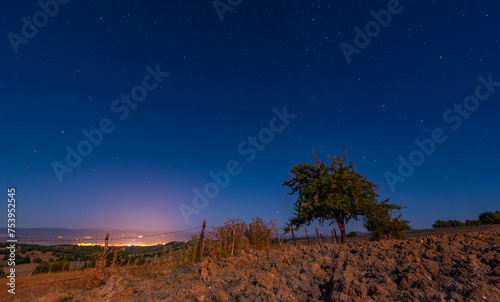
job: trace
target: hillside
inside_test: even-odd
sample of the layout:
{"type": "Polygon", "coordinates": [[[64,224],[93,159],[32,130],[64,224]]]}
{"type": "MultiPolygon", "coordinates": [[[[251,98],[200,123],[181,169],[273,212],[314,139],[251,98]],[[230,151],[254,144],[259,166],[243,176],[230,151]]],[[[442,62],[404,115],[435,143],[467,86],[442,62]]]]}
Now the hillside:
{"type": "Polygon", "coordinates": [[[92,290],[75,289],[59,293],[52,293],[30,301],[58,301],[63,298],[67,301],[279,301],[478,301],[500,301],[500,226],[492,226],[487,230],[469,229],[457,234],[455,229],[451,234],[443,234],[444,230],[439,234],[421,232],[418,236],[404,240],[386,240],[378,242],[352,241],[340,246],[330,243],[294,246],[289,242],[283,248],[275,247],[266,252],[249,252],[237,257],[214,260],[208,258],[197,264],[187,264],[171,269],[160,263],[119,270],[105,284],[92,290]]]}

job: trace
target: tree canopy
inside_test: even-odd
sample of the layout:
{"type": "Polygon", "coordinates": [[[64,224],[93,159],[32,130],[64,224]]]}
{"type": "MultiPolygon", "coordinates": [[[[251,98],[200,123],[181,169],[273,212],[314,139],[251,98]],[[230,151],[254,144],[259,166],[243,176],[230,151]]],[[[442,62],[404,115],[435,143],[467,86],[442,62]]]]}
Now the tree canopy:
{"type": "Polygon", "coordinates": [[[481,222],[483,224],[500,224],[500,212],[498,211],[494,211],[496,212],[484,212],[480,214],[478,218],[481,222]]]}
{"type": "Polygon", "coordinates": [[[352,219],[356,220],[368,210],[376,207],[378,195],[375,191],[379,187],[355,170],[354,162],[346,164],[347,150],[342,157],[327,155],[331,163],[327,164],[319,159],[315,151],[313,150],[314,164],[300,163],[292,167],[290,179],[282,183],[291,189],[290,195],[298,193],[298,198],[294,206],[295,212],[292,218],[290,218],[285,231],[289,231],[291,227],[299,228],[304,225],[308,225],[317,219],[322,226],[325,221],[331,221],[330,225],[337,221],[341,234],[342,243],[345,237],[345,225],[352,219]]]}
{"type": "Polygon", "coordinates": [[[500,212],[498,211],[493,212],[489,211],[487,212],[483,212],[479,215],[478,220],[471,220],[467,219],[464,224],[464,222],[457,220],[452,220],[444,221],[439,219],[432,225],[434,229],[441,228],[457,227],[470,226],[474,226],[492,224],[500,224],[500,212]]]}

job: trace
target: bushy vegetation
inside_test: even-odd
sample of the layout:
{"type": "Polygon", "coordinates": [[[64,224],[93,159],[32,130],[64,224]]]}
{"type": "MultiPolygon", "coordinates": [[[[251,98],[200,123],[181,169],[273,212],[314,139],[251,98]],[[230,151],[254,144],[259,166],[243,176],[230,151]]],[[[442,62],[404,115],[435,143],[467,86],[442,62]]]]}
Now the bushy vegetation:
{"type": "Polygon", "coordinates": [[[479,220],[471,220],[467,219],[465,222],[465,226],[475,226],[482,225],[481,221],[479,220]]]}
{"type": "Polygon", "coordinates": [[[496,212],[484,212],[479,215],[479,217],[478,217],[482,224],[500,224],[500,212],[498,211],[494,211],[496,212]]]}
{"type": "Polygon", "coordinates": [[[44,261],[37,265],[38,266],[34,269],[33,274],[41,274],[51,272],[56,272],[69,271],[71,264],[72,263],[64,260],[62,261],[56,262],[52,265],[50,264],[46,261],[44,261]]]}
{"type": "Polygon", "coordinates": [[[26,263],[31,263],[31,260],[29,256],[23,257],[22,257],[18,255],[16,255],[16,257],[15,264],[18,265],[26,263]]]}
{"type": "MultiPolygon", "coordinates": [[[[35,251],[39,251],[42,253],[52,252],[55,257],[60,261],[64,260],[69,261],[82,261],[91,260],[92,254],[99,250],[99,246],[85,246],[69,245],[47,246],[31,244],[18,244],[19,249],[18,252],[20,254],[30,255],[29,254],[33,255],[35,251]]],[[[1,249],[0,253],[7,256],[10,252],[6,249],[1,249]]],[[[0,248],[8,247],[8,244],[4,243],[0,243],[0,248]]],[[[23,258],[18,255],[16,255],[16,259],[23,258]]],[[[5,256],[3,260],[6,260],[5,256]]],[[[23,260],[27,262],[27,259],[23,260]]]]}
{"type": "Polygon", "coordinates": [[[51,271],[51,267],[45,260],[38,265],[36,267],[34,271],[33,270],[33,275],[37,274],[41,274],[50,272],[51,271]]]}
{"type": "MultiPolygon", "coordinates": [[[[273,239],[273,230],[275,226],[273,221],[267,223],[259,218],[253,218],[252,222],[248,224],[239,219],[233,219],[227,220],[225,224],[221,226],[215,227],[212,231],[208,232],[204,241],[204,256],[208,256],[216,258],[222,258],[239,255],[242,251],[257,250],[266,250],[271,246],[273,239]]],[[[183,263],[196,262],[199,258],[198,256],[199,236],[193,236],[191,240],[181,248],[181,258],[183,263]]]]}
{"type": "Polygon", "coordinates": [[[271,241],[273,237],[273,229],[277,226],[275,226],[273,221],[267,223],[260,218],[253,218],[251,223],[249,223],[246,230],[245,235],[248,239],[250,246],[260,251],[267,249],[271,245],[271,241]]]}
{"type": "MultiPolygon", "coordinates": [[[[449,220],[447,221],[437,220],[436,220],[434,225],[433,223],[433,228],[438,228],[457,227],[462,227],[467,225],[465,223],[458,220],[449,220]]],[[[480,221],[479,224],[481,224],[480,221]]]]}
{"type": "Polygon", "coordinates": [[[125,261],[125,259],[121,257],[124,256],[123,251],[120,251],[114,248],[110,248],[106,250],[104,248],[94,253],[92,259],[94,269],[88,285],[91,288],[96,287],[104,283],[110,275],[111,275],[116,271],[117,267],[121,266],[125,261]]]}
{"type": "Polygon", "coordinates": [[[458,220],[450,220],[446,221],[440,220],[436,220],[433,226],[434,229],[441,228],[457,227],[470,226],[484,225],[491,224],[500,224],[500,214],[499,210],[494,212],[484,212],[479,215],[477,220],[472,220],[466,219],[465,223],[458,220]]]}
{"type": "Polygon", "coordinates": [[[208,238],[207,249],[209,255],[219,258],[220,257],[228,257],[233,255],[237,255],[243,250],[247,249],[249,242],[248,238],[245,236],[246,228],[246,223],[239,219],[235,220],[231,219],[221,226],[215,227],[213,231],[208,233],[207,240],[208,238]]]}
{"type": "Polygon", "coordinates": [[[411,229],[407,220],[401,219],[401,213],[397,216],[393,217],[395,211],[400,211],[403,207],[393,204],[388,203],[389,199],[386,199],[377,204],[366,213],[363,220],[365,228],[371,233],[371,240],[381,240],[385,236],[388,238],[402,239],[404,235],[403,231],[411,229]]]}
{"type": "Polygon", "coordinates": [[[355,237],[359,236],[358,235],[357,232],[351,232],[347,234],[346,237],[350,238],[355,237]]]}

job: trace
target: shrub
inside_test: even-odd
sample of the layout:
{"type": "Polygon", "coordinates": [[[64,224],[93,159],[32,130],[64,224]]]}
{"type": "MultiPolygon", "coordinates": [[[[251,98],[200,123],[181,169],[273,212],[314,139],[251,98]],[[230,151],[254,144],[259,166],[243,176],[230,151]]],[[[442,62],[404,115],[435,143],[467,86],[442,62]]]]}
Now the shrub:
{"type": "Polygon", "coordinates": [[[135,264],[135,262],[137,258],[137,256],[131,256],[130,258],[130,262],[128,263],[135,264]]]}
{"type": "Polygon", "coordinates": [[[347,234],[347,237],[354,237],[358,236],[357,232],[351,232],[347,234]]]}
{"type": "Polygon", "coordinates": [[[122,266],[124,262],[128,259],[128,254],[124,251],[119,251],[116,249],[110,249],[109,252],[106,257],[106,265],[109,266],[113,265],[122,266]]]}
{"type": "Polygon", "coordinates": [[[498,211],[494,212],[484,212],[479,215],[479,217],[478,217],[482,224],[500,224],[500,212],[498,211]]]}
{"type": "Polygon", "coordinates": [[[393,218],[390,223],[388,228],[389,230],[389,236],[391,236],[396,239],[402,239],[404,238],[404,234],[403,232],[407,230],[411,230],[411,228],[408,223],[410,222],[401,218],[400,216],[393,218]]]}
{"type": "Polygon", "coordinates": [[[17,258],[16,256],[16,259],[15,264],[18,265],[26,263],[31,263],[30,257],[28,256],[24,257],[21,257],[17,258]]]}
{"type": "Polygon", "coordinates": [[[434,224],[433,223],[433,228],[435,229],[440,228],[444,228],[451,227],[451,224],[449,222],[440,220],[436,220],[434,224]]]}
{"type": "Polygon", "coordinates": [[[268,224],[264,222],[261,218],[253,218],[251,224],[250,222],[246,230],[245,235],[248,239],[250,246],[260,251],[266,249],[270,246],[273,239],[273,235],[274,221],[268,224]]]}
{"type": "Polygon", "coordinates": [[[117,249],[112,248],[105,250],[103,249],[94,253],[93,256],[93,263],[95,263],[93,272],[88,284],[90,288],[96,287],[104,283],[110,275],[111,276],[116,271],[116,267],[122,265],[125,259],[121,258],[121,254],[117,249]]]}
{"type": "Polygon", "coordinates": [[[251,249],[264,250],[268,248],[274,241],[273,237],[274,221],[267,223],[259,218],[253,218],[251,223],[247,224],[240,220],[228,220],[223,226],[215,227],[212,231],[208,233],[204,242],[204,250],[206,255],[218,258],[219,257],[230,257],[233,250],[233,255],[239,255],[242,251],[251,249]]]}
{"type": "Polygon", "coordinates": [[[129,254],[125,251],[123,250],[119,252],[118,253],[118,258],[121,266],[127,264],[130,258],[129,254]]]}
{"type": "Polygon", "coordinates": [[[239,219],[237,220],[232,219],[227,221],[223,226],[215,227],[213,232],[209,233],[208,240],[212,239],[211,244],[207,247],[211,248],[209,249],[210,254],[216,257],[227,257],[231,256],[231,251],[233,251],[233,255],[238,255],[240,251],[246,249],[248,245],[248,239],[245,237],[246,225],[244,222],[239,219]]]}
{"type": "Polygon", "coordinates": [[[388,203],[389,199],[386,199],[367,210],[364,219],[364,226],[371,234],[370,240],[381,240],[384,234],[388,238],[392,237],[398,239],[405,237],[403,231],[411,229],[407,220],[401,219],[402,213],[395,217],[393,217],[393,211],[403,209],[403,207],[393,204],[388,203]]]}
{"type": "Polygon", "coordinates": [[[199,237],[197,235],[193,235],[195,236],[192,236],[191,240],[186,243],[183,247],[181,251],[181,263],[193,263],[197,261],[199,257],[197,254],[198,250],[199,241],[199,237]]]}
{"type": "Polygon", "coordinates": [[[434,225],[433,226],[434,229],[441,228],[457,227],[461,227],[466,226],[466,223],[463,222],[458,220],[447,220],[449,221],[436,220],[434,225]]]}
{"type": "Polygon", "coordinates": [[[475,226],[482,225],[481,221],[479,220],[471,220],[467,219],[465,222],[465,225],[468,226],[475,226]]]}
{"type": "Polygon", "coordinates": [[[68,262],[64,260],[62,261],[57,262],[51,266],[51,271],[53,272],[57,272],[61,271],[68,270],[71,264],[68,262]]]}
{"type": "Polygon", "coordinates": [[[108,272],[106,271],[107,263],[107,257],[111,250],[104,250],[104,249],[99,252],[94,253],[92,262],[95,263],[93,272],[88,284],[88,287],[92,288],[100,285],[104,283],[108,275],[108,272]]]}
{"type": "Polygon", "coordinates": [[[42,263],[42,259],[40,258],[35,258],[35,260],[34,258],[32,262],[35,263],[42,263]]]}
{"type": "Polygon", "coordinates": [[[461,222],[463,221],[455,220],[449,220],[448,222],[451,226],[452,227],[461,227],[465,226],[465,223],[461,222]]]}
{"type": "Polygon", "coordinates": [[[45,260],[35,267],[33,274],[37,274],[48,273],[51,269],[50,270],[50,266],[45,260]]]}

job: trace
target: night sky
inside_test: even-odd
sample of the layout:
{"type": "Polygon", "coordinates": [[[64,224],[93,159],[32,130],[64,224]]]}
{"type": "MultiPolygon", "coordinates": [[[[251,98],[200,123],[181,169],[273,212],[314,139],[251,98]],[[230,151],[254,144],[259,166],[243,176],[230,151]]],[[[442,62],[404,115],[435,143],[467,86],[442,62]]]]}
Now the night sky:
{"type": "MultiPolygon", "coordinates": [[[[11,185],[17,189],[17,227],[120,228],[166,231],[196,227],[206,218],[208,225],[220,225],[228,218],[276,220],[281,227],[293,213],[294,196],[281,183],[289,177],[292,164],[313,161],[312,149],[324,160],[327,154],[342,154],[346,149],[359,170],[380,186],[379,195],[407,208],[402,213],[414,229],[429,228],[436,219],[476,219],[479,212],[500,210],[499,110],[500,106],[500,3],[496,1],[374,1],[228,1],[216,2],[217,10],[212,1],[48,1],[49,17],[36,1],[1,2],[3,39],[1,45],[0,188],[6,192],[11,185]],[[83,156],[66,156],[79,148],[83,156]],[[194,195],[205,190],[213,197],[194,195]],[[94,145],[84,134],[93,135],[94,145]]],[[[360,222],[347,224],[347,230],[363,231],[360,222]]],[[[6,225],[7,210],[0,221],[6,225]]]]}

